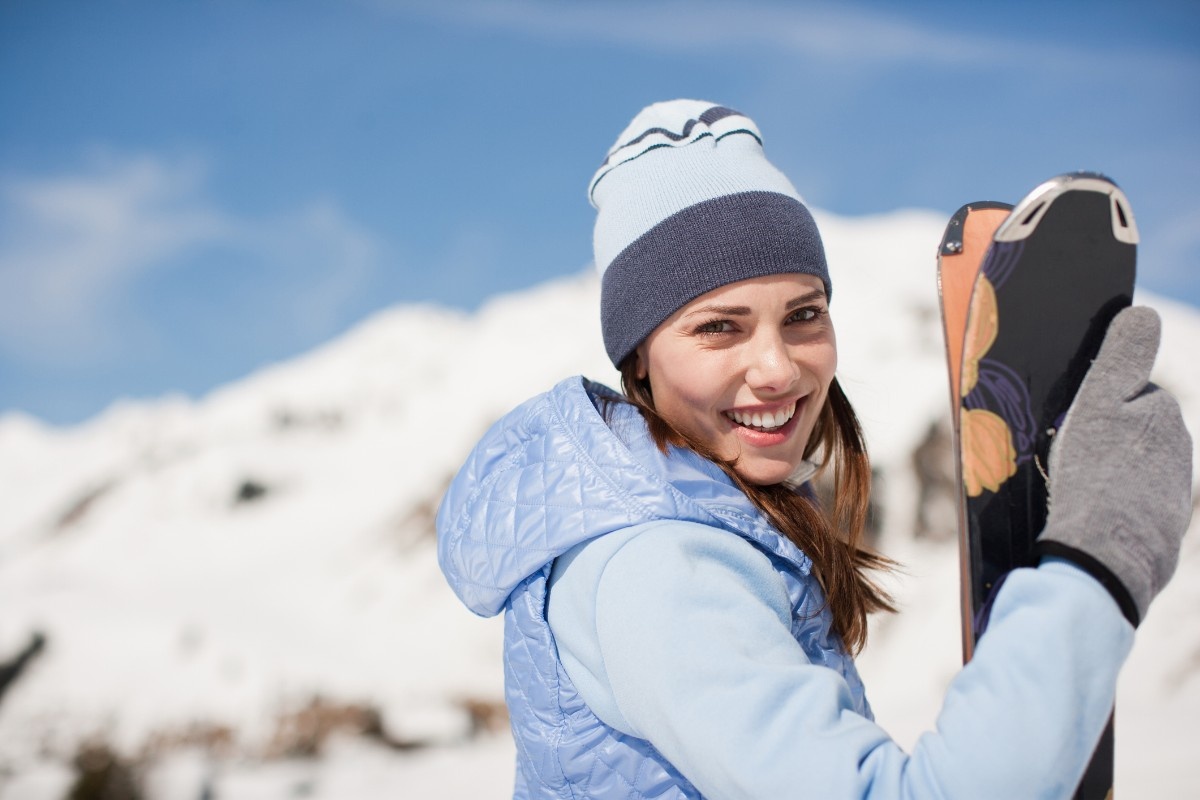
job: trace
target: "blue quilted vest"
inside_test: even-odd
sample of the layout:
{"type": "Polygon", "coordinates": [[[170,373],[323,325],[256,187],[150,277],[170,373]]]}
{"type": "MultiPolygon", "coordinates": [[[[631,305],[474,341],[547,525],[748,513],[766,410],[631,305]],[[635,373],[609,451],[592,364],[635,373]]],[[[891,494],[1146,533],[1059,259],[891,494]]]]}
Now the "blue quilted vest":
{"type": "Polygon", "coordinates": [[[546,616],[547,583],[553,560],[578,543],[639,523],[667,518],[700,523],[739,534],[763,549],[784,578],[793,606],[792,633],[810,660],[840,672],[850,688],[856,711],[871,716],[857,671],[834,633],[808,558],[775,530],[717,466],[689,451],[672,449],[666,456],[652,444],[640,414],[607,389],[576,376],[521,405],[496,423],[477,445],[448,490],[437,517],[439,563],[456,594],[474,612],[486,617],[505,612],[505,687],[518,757],[515,798],[699,798],[699,792],[646,741],[621,733],[602,722],[583,701],[560,662],[546,616]]]}

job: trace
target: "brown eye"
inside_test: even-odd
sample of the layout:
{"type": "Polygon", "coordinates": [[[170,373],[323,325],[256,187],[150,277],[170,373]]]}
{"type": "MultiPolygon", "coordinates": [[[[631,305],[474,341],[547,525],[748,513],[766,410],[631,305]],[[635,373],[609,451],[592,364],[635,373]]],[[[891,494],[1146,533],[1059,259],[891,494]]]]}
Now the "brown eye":
{"type": "Polygon", "coordinates": [[[726,320],[714,320],[698,325],[694,332],[701,335],[708,335],[724,333],[732,330],[732,324],[726,320]]]}
{"type": "Polygon", "coordinates": [[[822,308],[814,306],[799,308],[788,318],[788,322],[808,323],[817,321],[825,312],[822,308]]]}

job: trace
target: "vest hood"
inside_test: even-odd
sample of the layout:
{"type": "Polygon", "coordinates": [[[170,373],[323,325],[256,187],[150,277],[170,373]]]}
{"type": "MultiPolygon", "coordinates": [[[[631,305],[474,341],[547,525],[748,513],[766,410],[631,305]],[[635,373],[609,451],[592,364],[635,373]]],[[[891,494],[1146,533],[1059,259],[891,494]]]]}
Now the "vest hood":
{"type": "Polygon", "coordinates": [[[444,496],[437,517],[439,563],[456,595],[476,614],[489,617],[501,612],[509,596],[520,584],[576,544],[627,526],[662,519],[693,521],[736,532],[795,565],[805,575],[812,563],[789,541],[775,533],[755,507],[718,466],[689,450],[671,448],[666,455],[653,446],[640,413],[611,389],[575,376],[517,407],[492,426],[471,453],[444,496]]]}

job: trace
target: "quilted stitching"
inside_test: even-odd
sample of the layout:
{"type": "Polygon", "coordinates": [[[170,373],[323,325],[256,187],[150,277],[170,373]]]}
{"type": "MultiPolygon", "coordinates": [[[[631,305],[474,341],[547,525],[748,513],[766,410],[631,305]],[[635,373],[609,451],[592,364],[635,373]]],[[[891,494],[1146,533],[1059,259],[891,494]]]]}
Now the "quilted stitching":
{"type": "Polygon", "coordinates": [[[610,729],[590,711],[563,669],[545,615],[547,578],[554,558],[579,543],[627,526],[660,518],[698,522],[734,532],[761,546],[784,577],[794,609],[792,633],[813,662],[836,670],[846,678],[858,711],[870,715],[857,673],[834,633],[819,590],[809,576],[811,561],[774,530],[717,466],[685,450],[663,455],[649,439],[639,413],[626,403],[612,406],[607,423],[595,406],[617,395],[605,388],[576,377],[525,403],[496,423],[478,444],[448,490],[437,515],[439,562],[454,591],[473,612],[489,616],[505,611],[505,691],[518,753],[517,798],[637,798],[641,800],[690,800],[701,795],[647,742],[610,729]]]}

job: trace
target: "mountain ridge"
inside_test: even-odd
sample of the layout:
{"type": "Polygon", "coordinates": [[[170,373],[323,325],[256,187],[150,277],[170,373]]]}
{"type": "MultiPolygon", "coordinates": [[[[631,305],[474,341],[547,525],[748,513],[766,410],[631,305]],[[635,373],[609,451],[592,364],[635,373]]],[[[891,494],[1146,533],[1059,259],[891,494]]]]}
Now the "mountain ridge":
{"type": "MultiPolygon", "coordinates": [[[[370,709],[388,741],[448,745],[468,741],[502,697],[497,620],[480,621],[461,608],[438,574],[431,519],[444,485],[487,425],[526,398],[577,372],[612,385],[617,377],[599,341],[597,278],[589,271],[492,299],[473,314],[426,305],[389,308],[313,351],[254,373],[195,400],[179,397],[118,403],[82,425],[55,429],[21,413],[0,416],[0,478],[6,511],[0,529],[0,654],[16,653],[34,630],[44,632],[49,643],[0,703],[0,782],[47,762],[67,763],[83,743],[100,736],[118,752],[160,760],[173,751],[153,745],[197,727],[226,731],[228,753],[269,761],[285,723],[315,703],[370,709]]],[[[910,569],[892,578],[907,615],[878,619],[861,664],[880,721],[906,746],[933,723],[942,691],[957,668],[957,575],[949,522],[933,514],[941,535],[913,538],[920,483],[911,466],[914,451],[949,414],[933,264],[944,218],[928,211],[851,219],[818,213],[834,280],[832,312],[839,339],[839,377],[859,412],[878,473],[883,516],[880,546],[910,569]]],[[[1200,726],[1200,637],[1177,626],[1199,599],[1200,544],[1193,524],[1177,579],[1151,611],[1123,680],[1122,729],[1118,780],[1141,788],[1181,785],[1190,766],[1179,748],[1146,753],[1159,725],[1172,729],[1174,743],[1200,726]]],[[[1200,311],[1146,294],[1164,318],[1164,344],[1155,376],[1179,396],[1191,431],[1200,430],[1200,380],[1190,348],[1200,337],[1200,311]]]]}

